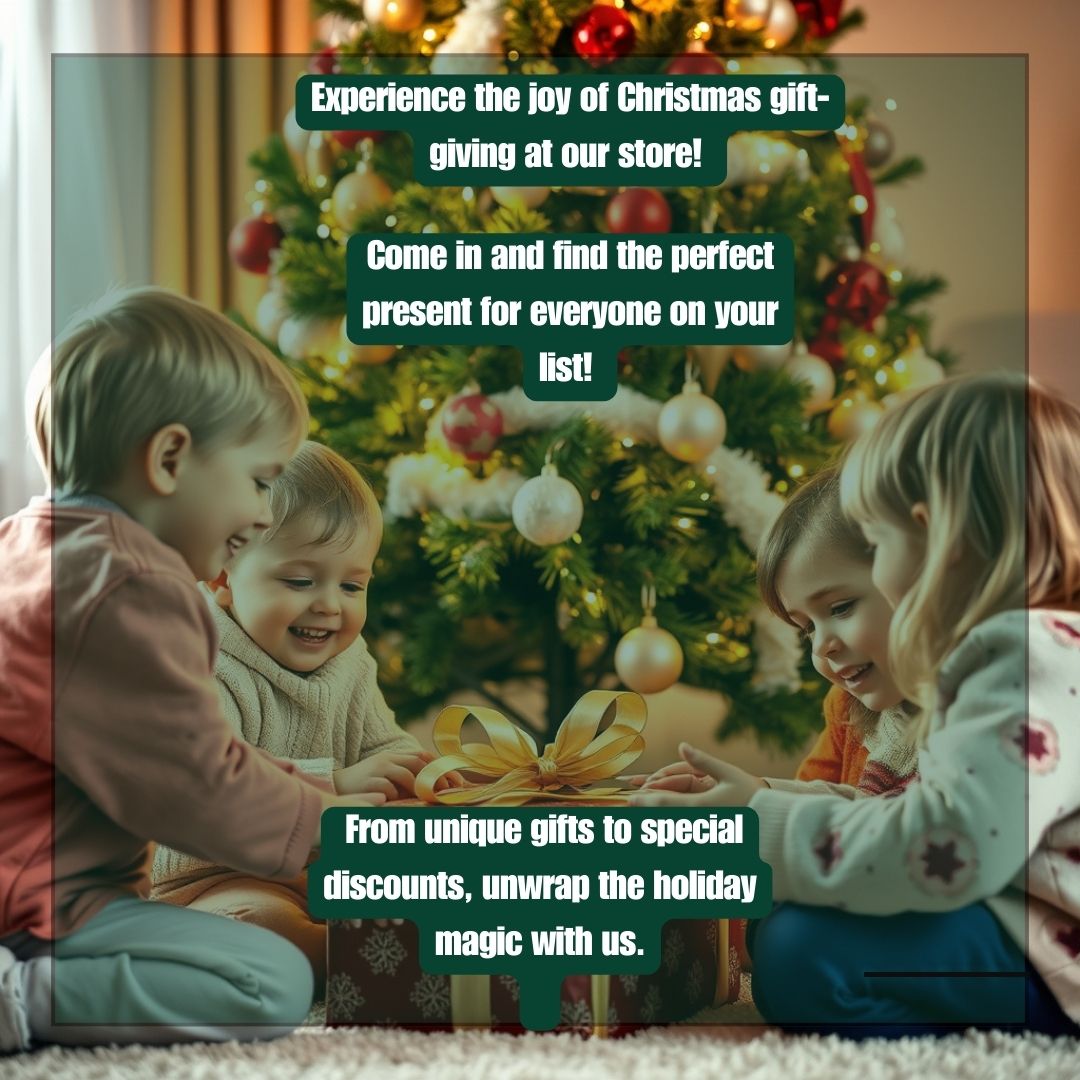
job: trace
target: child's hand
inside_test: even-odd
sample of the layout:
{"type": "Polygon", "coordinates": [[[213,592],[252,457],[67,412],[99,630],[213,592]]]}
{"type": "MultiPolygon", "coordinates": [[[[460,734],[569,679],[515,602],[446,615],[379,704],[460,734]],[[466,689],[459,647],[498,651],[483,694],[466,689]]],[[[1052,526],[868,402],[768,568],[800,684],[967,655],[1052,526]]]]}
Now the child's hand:
{"type": "Polygon", "coordinates": [[[685,761],[680,761],[665,766],[655,771],[645,778],[641,786],[645,788],[656,788],[681,791],[690,790],[684,786],[688,775],[705,783],[697,790],[704,790],[714,785],[715,780],[685,761]]]}
{"type": "Polygon", "coordinates": [[[747,804],[755,792],[767,786],[764,780],[683,743],[678,749],[688,768],[683,771],[676,771],[676,766],[668,766],[658,772],[666,774],[652,781],[647,788],[628,797],[630,805],[657,806],[739,806],[747,804]]]}
{"type": "MultiPolygon", "coordinates": [[[[334,773],[333,778],[335,789],[341,794],[381,792],[388,801],[410,797],[415,794],[415,777],[435,756],[426,751],[404,752],[383,751],[334,773]]],[[[436,791],[463,783],[462,777],[456,772],[443,777],[436,785],[436,791]]]]}

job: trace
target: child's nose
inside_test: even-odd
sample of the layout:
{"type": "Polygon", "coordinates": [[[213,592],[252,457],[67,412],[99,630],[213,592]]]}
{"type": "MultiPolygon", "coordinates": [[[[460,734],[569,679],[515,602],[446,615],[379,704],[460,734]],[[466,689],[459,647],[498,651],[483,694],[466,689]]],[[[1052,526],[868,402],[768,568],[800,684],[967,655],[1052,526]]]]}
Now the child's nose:
{"type": "Polygon", "coordinates": [[[313,598],[312,605],[312,610],[322,614],[337,614],[339,609],[339,603],[336,589],[328,589],[319,590],[313,598]]]}
{"type": "Polygon", "coordinates": [[[823,658],[835,654],[841,645],[839,638],[832,632],[821,634],[815,643],[812,651],[816,655],[823,658]]]}

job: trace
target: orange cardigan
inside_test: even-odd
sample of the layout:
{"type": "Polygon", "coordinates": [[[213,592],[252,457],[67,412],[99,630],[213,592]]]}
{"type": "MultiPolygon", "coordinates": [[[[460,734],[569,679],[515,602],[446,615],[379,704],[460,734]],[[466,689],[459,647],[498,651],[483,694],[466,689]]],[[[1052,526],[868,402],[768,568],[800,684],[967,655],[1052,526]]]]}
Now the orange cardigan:
{"type": "Polygon", "coordinates": [[[799,781],[823,780],[829,782],[858,786],[868,755],[867,750],[848,722],[851,706],[855,698],[838,686],[832,686],[824,701],[826,726],[795,774],[799,781]]]}

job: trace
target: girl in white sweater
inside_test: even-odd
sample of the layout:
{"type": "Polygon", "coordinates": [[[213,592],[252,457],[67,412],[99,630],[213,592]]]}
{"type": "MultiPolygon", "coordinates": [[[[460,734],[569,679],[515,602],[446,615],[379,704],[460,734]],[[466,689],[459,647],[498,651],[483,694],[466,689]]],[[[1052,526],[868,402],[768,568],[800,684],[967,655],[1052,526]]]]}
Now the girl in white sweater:
{"type": "MultiPolygon", "coordinates": [[[[270,503],[274,524],[257,540],[237,549],[225,570],[205,591],[221,638],[215,672],[224,713],[241,736],[275,757],[291,760],[306,772],[322,778],[339,793],[380,792],[390,799],[413,795],[413,777],[433,757],[398,726],[377,685],[375,663],[361,635],[367,616],[367,591],[382,536],[382,515],[373,491],[351,464],[324,446],[307,441],[271,486],[270,503]]],[[[274,930],[298,946],[312,963],[319,997],[326,971],[326,926],[308,915],[306,873],[290,881],[259,880],[161,846],[155,854],[153,898],[246,921],[274,930]]]]}
{"type": "Polygon", "coordinates": [[[874,549],[873,581],[894,607],[888,650],[894,677],[906,697],[923,707],[917,780],[893,796],[852,801],[830,795],[808,797],[762,788],[758,779],[684,745],[683,757],[707,777],[681,773],[654,783],[668,790],[638,793],[632,803],[748,805],[760,819],[760,856],[772,866],[774,899],[785,902],[758,924],[752,947],[755,1001],[769,1021],[856,1036],[934,1033],[959,1025],[1025,1026],[1051,1034],[1080,1034],[1080,558],[1080,410],[1016,375],[958,378],[910,396],[853,446],[842,473],[842,501],[874,549]]]}

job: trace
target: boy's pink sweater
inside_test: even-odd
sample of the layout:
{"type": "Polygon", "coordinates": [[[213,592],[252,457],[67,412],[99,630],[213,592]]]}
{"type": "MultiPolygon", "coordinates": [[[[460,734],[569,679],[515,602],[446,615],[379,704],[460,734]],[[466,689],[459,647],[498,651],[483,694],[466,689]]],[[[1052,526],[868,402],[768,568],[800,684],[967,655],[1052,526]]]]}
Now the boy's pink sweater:
{"type": "Polygon", "coordinates": [[[234,736],[220,710],[212,674],[217,644],[212,618],[182,557],[123,512],[38,499],[0,524],[0,668],[5,674],[0,686],[0,938],[24,930],[47,940],[70,934],[111,900],[123,895],[147,896],[151,839],[258,876],[294,877],[306,863],[321,813],[319,788],[293,769],[234,736]]]}

